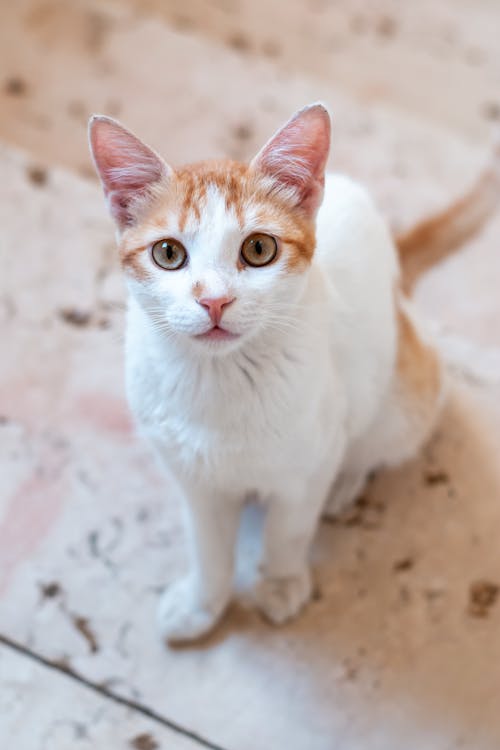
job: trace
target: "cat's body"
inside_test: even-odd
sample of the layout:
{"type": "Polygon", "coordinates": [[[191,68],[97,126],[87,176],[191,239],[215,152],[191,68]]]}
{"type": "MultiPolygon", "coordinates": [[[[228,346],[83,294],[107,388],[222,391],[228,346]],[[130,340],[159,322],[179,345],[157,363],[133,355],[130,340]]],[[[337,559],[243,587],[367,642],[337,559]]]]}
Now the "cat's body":
{"type": "MultiPolygon", "coordinates": [[[[153,164],[152,188],[137,197],[137,178],[113,161],[111,175],[100,154],[103,145],[94,139],[94,155],[111,203],[117,178],[133,183],[133,200],[117,202],[122,259],[127,270],[130,293],[127,341],[127,388],[129,401],[139,427],[179,482],[186,497],[193,566],[189,576],[165,592],[160,609],[160,628],[169,640],[189,640],[209,631],[225,609],[231,593],[234,549],[240,510],[248,495],[257,496],[267,507],[262,578],[256,589],[257,605],[277,624],[295,615],[311,595],[307,555],[320,514],[337,511],[357,496],[372,469],[398,463],[414,455],[435,424],[444,388],[439,358],[415,320],[403,292],[397,251],[386,224],[363,189],[344,176],[327,175],[323,201],[321,194],[328,128],[323,108],[313,107],[300,114],[271,141],[250,167],[200,165],[187,172],[162,172],[148,150],[141,155],[153,164]],[[149,268],[146,249],[167,234],[189,249],[188,261],[173,272],[149,268]],[[281,241],[277,254],[259,268],[242,261],[239,249],[252,232],[265,232],[281,241]],[[291,152],[284,133],[310,173],[298,176],[290,162],[286,180],[276,167],[277,152],[285,163],[291,152]],[[275,193],[270,175],[280,183],[280,193],[275,193]],[[168,300],[168,316],[162,313],[162,299],[168,300]],[[214,326],[206,332],[207,309],[214,326]]],[[[103,119],[104,135],[114,135],[104,151],[108,155],[118,144],[130,162],[135,140],[122,144],[125,131],[103,119]]]]}
{"type": "MultiPolygon", "coordinates": [[[[285,477],[294,469],[311,476],[324,458],[330,481],[335,473],[335,455],[342,462],[380,414],[379,440],[373,450],[397,461],[400,452],[412,454],[414,445],[407,451],[400,441],[384,450],[390,428],[383,400],[389,398],[398,350],[398,315],[407,315],[399,288],[399,267],[394,244],[386,225],[363,189],[342,175],[327,176],[325,198],[318,213],[316,253],[297,303],[297,314],[290,317],[285,328],[274,327],[221,361],[219,357],[189,356],[160,333],[132,295],[128,314],[127,375],[129,401],[140,424],[156,442],[171,450],[169,459],[175,471],[199,476],[205,482],[216,477],[239,498],[253,490],[265,497],[282,488],[285,477]]],[[[376,456],[364,469],[369,470],[377,463],[376,456]]]]}

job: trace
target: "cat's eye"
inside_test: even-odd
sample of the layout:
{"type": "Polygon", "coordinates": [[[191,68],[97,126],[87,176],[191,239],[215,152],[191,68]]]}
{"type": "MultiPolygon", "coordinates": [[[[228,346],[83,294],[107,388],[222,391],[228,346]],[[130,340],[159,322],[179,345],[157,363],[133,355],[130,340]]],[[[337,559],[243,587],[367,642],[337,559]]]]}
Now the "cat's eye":
{"type": "Polygon", "coordinates": [[[158,266],[166,270],[178,270],[187,262],[187,252],[183,246],[179,241],[172,239],[164,239],[154,243],[151,248],[151,252],[153,259],[158,266]]]}
{"type": "Polygon", "coordinates": [[[246,238],[241,247],[241,258],[248,266],[258,267],[267,265],[273,261],[277,255],[278,247],[276,239],[268,234],[255,233],[246,238]]]}

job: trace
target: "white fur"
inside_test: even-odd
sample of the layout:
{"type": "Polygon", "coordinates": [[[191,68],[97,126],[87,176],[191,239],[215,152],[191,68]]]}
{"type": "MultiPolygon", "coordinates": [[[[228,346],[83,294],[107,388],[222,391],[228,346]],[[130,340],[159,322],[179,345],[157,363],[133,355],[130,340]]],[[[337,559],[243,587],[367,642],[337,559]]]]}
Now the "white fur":
{"type": "Polygon", "coordinates": [[[155,269],[152,283],[130,282],[127,347],[127,384],[129,401],[140,428],[151,440],[159,457],[177,478],[185,494],[193,563],[187,578],[164,592],[159,614],[162,633],[171,641],[197,638],[213,626],[229,602],[233,572],[233,555],[240,510],[247,495],[255,492],[267,507],[262,578],[256,589],[257,604],[268,618],[279,624],[296,614],[310,596],[311,586],[307,562],[309,546],[332,485],[334,510],[355,497],[371,468],[403,459],[417,448],[430,426],[414,420],[394,381],[397,329],[394,308],[394,291],[399,271],[395,251],[387,227],[364,190],[343,176],[327,176],[324,201],[317,216],[317,250],[309,270],[289,274],[283,257],[269,267],[236,270],[241,239],[256,228],[272,234],[273,226],[256,227],[249,211],[247,227],[241,232],[234,216],[226,211],[223,198],[214,190],[209,194],[199,228],[188,224],[184,232],[175,234],[190,251],[190,264],[176,273],[155,269]],[[207,312],[193,297],[192,284],[203,282],[209,296],[229,295],[236,298],[224,314],[223,325],[242,336],[231,342],[202,342],[192,337],[211,328],[207,312]]]}

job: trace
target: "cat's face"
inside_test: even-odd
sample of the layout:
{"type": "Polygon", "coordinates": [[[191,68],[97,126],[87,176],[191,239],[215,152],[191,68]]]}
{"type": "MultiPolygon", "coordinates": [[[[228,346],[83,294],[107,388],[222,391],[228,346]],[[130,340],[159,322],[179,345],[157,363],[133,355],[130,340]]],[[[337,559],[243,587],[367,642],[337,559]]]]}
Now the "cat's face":
{"type": "Polygon", "coordinates": [[[285,331],[304,284],[315,246],[314,220],[322,195],[325,163],[329,145],[329,118],[322,106],[316,105],[300,112],[268,143],[249,165],[232,162],[208,162],[174,170],[134,136],[108,118],[94,118],[91,124],[91,146],[112,214],[117,223],[120,255],[130,290],[159,330],[199,350],[214,354],[232,351],[269,328],[285,331]]]}
{"type": "Polygon", "coordinates": [[[130,289],[158,326],[169,334],[186,337],[196,346],[211,352],[228,351],[239,346],[250,337],[258,335],[266,327],[285,328],[287,313],[299,296],[314,247],[314,228],[311,221],[293,211],[282,201],[269,199],[269,184],[239,164],[207,164],[172,174],[139,224],[124,230],[120,240],[120,254],[130,282],[130,289]]]}

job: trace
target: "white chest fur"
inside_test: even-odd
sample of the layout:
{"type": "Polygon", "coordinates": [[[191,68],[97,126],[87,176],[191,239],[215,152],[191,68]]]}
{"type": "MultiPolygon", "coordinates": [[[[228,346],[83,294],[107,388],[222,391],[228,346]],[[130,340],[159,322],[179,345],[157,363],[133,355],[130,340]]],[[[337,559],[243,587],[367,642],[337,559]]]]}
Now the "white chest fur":
{"type": "Polygon", "coordinates": [[[132,301],[129,313],[127,372],[128,393],[132,409],[142,429],[152,439],[163,458],[175,471],[194,474],[229,485],[239,492],[258,490],[265,494],[272,491],[292,469],[307,475],[334,443],[344,439],[343,430],[346,402],[335,369],[325,324],[321,320],[318,305],[312,306],[309,314],[298,323],[295,330],[252,342],[242,351],[222,357],[194,357],[184,360],[181,351],[165,343],[149,325],[145,315],[132,301]]]}

